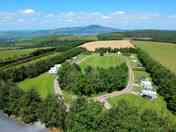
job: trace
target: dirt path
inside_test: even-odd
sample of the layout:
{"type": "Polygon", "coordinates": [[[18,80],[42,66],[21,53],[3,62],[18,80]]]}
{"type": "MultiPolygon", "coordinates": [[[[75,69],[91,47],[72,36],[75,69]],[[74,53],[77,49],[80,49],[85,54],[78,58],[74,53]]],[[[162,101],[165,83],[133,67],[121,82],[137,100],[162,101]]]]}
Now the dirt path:
{"type": "Polygon", "coordinates": [[[55,78],[54,83],[54,92],[56,96],[59,95],[61,95],[62,97],[63,94],[58,81],[57,78],[55,78]]]}
{"type": "Polygon", "coordinates": [[[84,61],[89,57],[91,56],[87,56],[85,57],[76,63],[78,64],[82,63],[84,61]]]}
{"type": "Polygon", "coordinates": [[[126,87],[127,88],[122,89],[124,90],[119,91],[115,91],[111,93],[109,93],[99,96],[95,97],[96,100],[104,104],[105,108],[110,109],[111,107],[107,100],[109,97],[113,97],[118,96],[131,92],[133,88],[134,76],[134,74],[130,63],[128,59],[126,57],[126,63],[128,67],[128,73],[129,77],[128,79],[128,83],[126,87]]]}

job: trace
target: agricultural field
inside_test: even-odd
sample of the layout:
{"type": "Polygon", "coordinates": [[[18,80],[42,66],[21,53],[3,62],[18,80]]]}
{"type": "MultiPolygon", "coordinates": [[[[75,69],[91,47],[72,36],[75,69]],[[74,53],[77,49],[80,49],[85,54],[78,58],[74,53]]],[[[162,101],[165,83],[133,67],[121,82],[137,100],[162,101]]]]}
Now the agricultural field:
{"type": "Polygon", "coordinates": [[[123,63],[124,61],[124,60],[123,56],[119,56],[116,54],[104,54],[104,56],[100,56],[99,54],[92,54],[84,57],[83,59],[83,56],[81,61],[80,59],[80,66],[83,68],[87,67],[85,66],[99,67],[104,68],[108,68],[116,66],[123,63]]]}
{"type": "Polygon", "coordinates": [[[89,51],[94,51],[98,48],[113,48],[111,49],[116,48],[120,48],[118,49],[123,48],[134,48],[134,46],[130,41],[126,40],[121,40],[115,41],[115,40],[113,41],[98,41],[86,43],[80,46],[81,47],[85,48],[89,51]]]}
{"type": "Polygon", "coordinates": [[[37,61],[46,60],[51,57],[53,57],[60,54],[61,53],[52,53],[54,54],[43,56],[44,57],[40,57],[30,61],[13,66],[15,67],[19,67],[24,66],[37,62],[37,61]]]}
{"type": "Polygon", "coordinates": [[[19,50],[20,49],[16,50],[6,50],[0,51],[0,58],[1,60],[9,58],[11,59],[18,58],[22,56],[28,55],[29,54],[38,49],[35,49],[37,48],[33,49],[25,49],[21,50],[23,49],[19,50]]]}
{"type": "Polygon", "coordinates": [[[143,49],[151,55],[155,60],[159,62],[165,66],[173,72],[176,73],[176,60],[175,62],[176,54],[176,46],[175,44],[167,43],[155,42],[139,41],[135,41],[133,42],[137,45],[136,46],[143,49]]]}
{"type": "Polygon", "coordinates": [[[18,86],[24,90],[25,91],[27,91],[31,89],[35,89],[43,99],[50,95],[53,95],[54,91],[54,82],[55,76],[53,75],[48,74],[50,73],[46,73],[42,74],[39,76],[29,79],[27,79],[19,83],[18,82],[18,86]]]}

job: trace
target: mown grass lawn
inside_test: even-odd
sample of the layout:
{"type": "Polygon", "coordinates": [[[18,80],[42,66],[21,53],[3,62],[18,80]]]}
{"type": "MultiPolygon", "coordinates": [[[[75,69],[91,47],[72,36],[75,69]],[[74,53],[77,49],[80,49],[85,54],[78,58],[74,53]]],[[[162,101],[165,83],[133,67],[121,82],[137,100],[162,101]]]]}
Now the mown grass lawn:
{"type": "Polygon", "coordinates": [[[34,89],[36,90],[43,99],[50,95],[53,95],[54,91],[54,82],[55,76],[53,75],[47,74],[49,73],[43,73],[45,74],[41,74],[40,76],[30,79],[27,79],[23,81],[18,84],[20,88],[21,88],[25,91],[27,91],[33,88],[34,89]]]}
{"type": "Polygon", "coordinates": [[[175,62],[176,54],[176,44],[167,43],[155,42],[139,41],[135,41],[133,42],[137,45],[136,46],[143,49],[151,55],[151,57],[162,64],[175,73],[176,73],[176,60],[175,62]]]}
{"type": "Polygon", "coordinates": [[[99,54],[93,54],[89,55],[83,58],[83,60],[80,65],[83,69],[84,68],[88,66],[91,66],[95,68],[97,67],[106,68],[114,67],[118,65],[123,63],[124,61],[123,56],[120,56],[120,57],[116,54],[104,54],[104,56],[100,56],[99,54]]]}
{"type": "Polygon", "coordinates": [[[147,109],[150,109],[157,112],[159,114],[164,117],[167,117],[169,121],[170,120],[173,124],[176,124],[176,116],[171,113],[167,108],[166,103],[161,96],[158,95],[157,99],[153,100],[149,100],[142,97],[131,94],[125,94],[127,95],[123,95],[115,97],[110,97],[108,100],[112,106],[118,106],[118,102],[122,100],[124,100],[128,102],[130,104],[137,107],[138,108],[140,112],[142,112],[147,109]]]}

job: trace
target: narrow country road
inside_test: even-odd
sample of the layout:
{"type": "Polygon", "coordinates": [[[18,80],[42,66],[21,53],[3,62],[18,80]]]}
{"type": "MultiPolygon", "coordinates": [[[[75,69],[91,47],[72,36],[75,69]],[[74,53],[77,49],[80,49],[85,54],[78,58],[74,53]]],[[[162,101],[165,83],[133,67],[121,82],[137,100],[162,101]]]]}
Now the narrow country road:
{"type": "Polygon", "coordinates": [[[57,78],[57,76],[54,81],[54,92],[56,96],[59,95],[61,95],[62,97],[63,94],[58,81],[57,78]]]}

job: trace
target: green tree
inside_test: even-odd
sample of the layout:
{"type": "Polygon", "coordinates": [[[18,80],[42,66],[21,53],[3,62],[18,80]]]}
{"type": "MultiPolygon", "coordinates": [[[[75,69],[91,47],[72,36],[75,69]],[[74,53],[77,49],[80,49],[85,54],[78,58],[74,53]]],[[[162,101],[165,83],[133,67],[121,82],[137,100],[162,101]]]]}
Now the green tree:
{"type": "Polygon", "coordinates": [[[64,127],[64,123],[66,111],[66,107],[63,102],[62,98],[60,96],[54,97],[56,96],[50,96],[48,97],[47,98],[47,99],[43,101],[40,107],[39,114],[40,112],[39,117],[40,121],[45,124],[46,127],[51,128],[59,128],[63,129],[64,127]]]}
{"type": "Polygon", "coordinates": [[[39,107],[41,103],[41,99],[38,94],[34,89],[33,89],[29,91],[24,93],[19,100],[19,109],[20,107],[18,114],[25,123],[32,123],[36,121],[38,121],[38,116],[39,112],[38,114],[39,107]]]}

